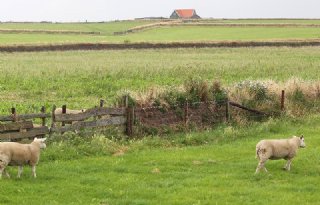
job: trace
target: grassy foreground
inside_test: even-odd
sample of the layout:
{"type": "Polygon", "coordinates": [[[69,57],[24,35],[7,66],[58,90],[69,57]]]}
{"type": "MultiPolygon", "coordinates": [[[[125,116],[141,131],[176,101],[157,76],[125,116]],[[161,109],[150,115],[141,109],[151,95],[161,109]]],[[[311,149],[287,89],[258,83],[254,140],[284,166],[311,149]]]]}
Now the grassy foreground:
{"type": "Polygon", "coordinates": [[[128,150],[122,155],[104,155],[99,152],[87,155],[83,152],[70,154],[73,147],[63,148],[63,144],[52,144],[43,152],[41,161],[37,169],[38,179],[32,179],[30,168],[26,168],[21,179],[16,179],[16,169],[10,168],[11,179],[4,178],[0,184],[1,204],[265,204],[267,199],[267,204],[317,204],[319,200],[320,166],[318,160],[320,137],[320,116],[315,116],[297,120],[282,119],[278,120],[271,119],[266,122],[254,125],[249,128],[240,128],[225,126],[219,127],[213,131],[198,133],[181,134],[161,139],[156,138],[131,141],[128,145],[128,150]],[[255,158],[255,145],[261,138],[281,138],[304,133],[306,138],[307,148],[299,151],[298,155],[294,160],[291,172],[286,172],[281,169],[285,162],[281,160],[268,162],[266,166],[270,172],[253,175],[258,161],[255,158]],[[187,144],[191,144],[203,146],[185,146],[187,144]]]}

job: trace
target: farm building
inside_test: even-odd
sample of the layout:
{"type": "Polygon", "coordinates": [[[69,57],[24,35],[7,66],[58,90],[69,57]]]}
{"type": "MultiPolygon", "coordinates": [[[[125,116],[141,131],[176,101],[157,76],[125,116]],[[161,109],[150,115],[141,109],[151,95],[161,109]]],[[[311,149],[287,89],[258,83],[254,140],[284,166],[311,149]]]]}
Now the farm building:
{"type": "Polygon", "coordinates": [[[201,17],[197,15],[195,10],[193,9],[177,9],[171,14],[170,18],[173,19],[200,19],[201,17]]]}

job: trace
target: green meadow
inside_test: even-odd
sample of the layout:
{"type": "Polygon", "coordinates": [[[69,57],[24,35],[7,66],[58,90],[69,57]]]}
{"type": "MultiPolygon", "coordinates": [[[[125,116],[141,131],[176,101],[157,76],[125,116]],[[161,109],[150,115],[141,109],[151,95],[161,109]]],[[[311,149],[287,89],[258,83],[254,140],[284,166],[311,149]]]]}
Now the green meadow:
{"type": "Polygon", "coordinates": [[[320,24],[320,20],[318,19],[202,19],[200,20],[195,20],[196,22],[205,23],[235,23],[239,24],[244,23],[265,24],[320,24]]]}
{"type": "MultiPolygon", "coordinates": [[[[127,141],[125,145],[128,150],[123,154],[113,155],[106,153],[90,151],[98,147],[93,141],[79,144],[79,139],[73,138],[74,142],[62,143],[51,143],[47,149],[43,151],[41,160],[37,170],[37,179],[32,179],[30,168],[25,168],[20,180],[16,178],[17,168],[10,167],[9,171],[12,178],[3,178],[0,184],[1,204],[127,204],[247,204],[318,204],[319,199],[320,167],[318,163],[320,137],[319,116],[314,116],[296,120],[282,119],[277,120],[271,119],[263,123],[253,124],[249,127],[242,127],[221,126],[212,131],[193,133],[178,134],[160,138],[156,137],[127,141]],[[291,172],[282,170],[285,160],[268,161],[266,165],[269,172],[265,173],[254,174],[257,163],[255,156],[255,145],[261,138],[281,138],[301,133],[305,134],[307,147],[299,151],[297,156],[293,161],[291,172]]],[[[112,147],[112,142],[108,141],[98,145],[112,147]]]]}
{"type": "MultiPolygon", "coordinates": [[[[127,138],[118,130],[72,133],[48,136],[47,148],[43,150],[37,170],[37,179],[32,179],[30,167],[25,167],[21,178],[17,179],[17,167],[9,167],[10,179],[4,176],[0,183],[0,204],[93,204],[97,205],[130,204],[279,204],[319,204],[320,165],[319,167],[320,119],[319,113],[314,113],[297,117],[288,113],[276,118],[270,118],[257,122],[248,122],[244,124],[223,123],[206,130],[195,130],[158,136],[138,136],[127,138]],[[262,139],[284,138],[304,133],[307,147],[300,150],[292,165],[291,172],[282,171],[285,160],[268,161],[266,165],[269,172],[254,174],[257,163],[255,156],[255,144],[262,139]]],[[[180,86],[192,78],[199,78],[211,81],[219,80],[223,86],[231,87],[240,82],[247,80],[271,81],[283,83],[296,78],[306,82],[318,82],[320,78],[320,47],[261,47],[259,48],[233,48],[167,49],[88,51],[0,53],[0,115],[8,114],[11,107],[16,107],[18,113],[38,112],[43,104],[49,111],[54,104],[59,107],[66,103],[70,109],[89,108],[98,105],[100,99],[105,99],[108,105],[113,105],[118,95],[130,92],[143,92],[155,87],[168,88],[180,86]]],[[[0,23],[0,29],[78,30],[85,31],[100,31],[103,35],[23,34],[0,34],[0,46],[19,44],[65,43],[86,42],[114,42],[125,43],[146,41],[151,42],[240,40],[246,41],[257,40],[319,39],[319,28],[299,28],[289,27],[283,28],[245,27],[241,28],[188,26],[158,28],[121,36],[112,36],[113,32],[120,31],[151,22],[141,21],[107,23],[69,24],[36,24],[0,23]]],[[[225,23],[300,23],[319,24],[320,20],[226,20],[225,23]]]]}
{"type": "Polygon", "coordinates": [[[263,27],[217,27],[185,26],[180,26],[176,27],[164,27],[152,29],[135,33],[118,36],[102,35],[94,35],[50,34],[0,34],[0,45],[25,44],[52,44],[75,43],[101,43],[106,42],[121,43],[128,42],[126,43],[135,42],[183,42],[206,41],[261,41],[284,40],[304,40],[320,38],[320,33],[319,35],[320,28],[313,28],[308,27],[296,28],[273,27],[275,28],[263,27]]]}
{"type": "Polygon", "coordinates": [[[38,30],[61,31],[65,30],[69,31],[73,31],[94,32],[99,32],[104,35],[113,35],[114,32],[127,30],[133,27],[159,22],[157,21],[150,20],[146,21],[133,21],[127,20],[129,21],[114,21],[110,22],[92,23],[0,23],[0,29],[6,29],[29,30],[38,30]]]}
{"type": "Polygon", "coordinates": [[[221,20],[217,19],[213,20],[203,20],[198,23],[225,23],[223,24],[234,23],[239,24],[248,23],[262,24],[261,26],[253,27],[240,27],[192,26],[192,22],[185,25],[154,28],[124,35],[119,35],[115,36],[113,32],[125,31],[135,27],[159,22],[159,20],[113,21],[115,22],[91,23],[0,23],[0,29],[40,30],[59,31],[64,30],[94,32],[100,32],[101,35],[56,34],[30,33],[0,33],[0,45],[25,44],[52,44],[75,43],[95,43],[112,42],[116,43],[145,42],[174,42],[207,41],[263,41],[286,40],[301,40],[316,39],[320,38],[318,27],[264,27],[263,24],[297,24],[307,25],[314,24],[318,25],[320,20],[256,20],[252,19],[242,20],[221,20]]]}

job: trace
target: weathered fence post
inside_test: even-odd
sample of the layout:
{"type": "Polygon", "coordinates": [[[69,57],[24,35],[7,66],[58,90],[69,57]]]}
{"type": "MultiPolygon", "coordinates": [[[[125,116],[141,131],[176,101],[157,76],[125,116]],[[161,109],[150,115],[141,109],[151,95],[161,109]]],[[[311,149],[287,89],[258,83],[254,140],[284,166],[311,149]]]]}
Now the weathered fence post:
{"type": "MultiPolygon", "coordinates": [[[[104,102],[106,102],[102,99],[100,99],[100,103],[99,107],[102,108],[104,106],[104,102]]],[[[101,119],[103,117],[99,116],[98,115],[98,119],[101,119]]]]}
{"type": "Polygon", "coordinates": [[[188,125],[188,121],[189,109],[189,104],[187,98],[184,105],[184,123],[186,127],[188,125]]]}
{"type": "MultiPolygon", "coordinates": [[[[62,107],[62,114],[66,114],[67,107],[68,106],[64,105],[62,107]]],[[[65,126],[65,122],[62,122],[62,126],[65,126]]]]}
{"type": "Polygon", "coordinates": [[[281,95],[281,111],[284,111],[285,109],[284,103],[285,99],[285,92],[286,91],[282,90],[281,95]]]}
{"type": "Polygon", "coordinates": [[[125,107],[128,107],[129,105],[129,98],[128,100],[129,96],[127,94],[124,98],[124,103],[125,107]]]}
{"type": "Polygon", "coordinates": [[[126,110],[127,117],[126,132],[127,136],[131,137],[133,134],[133,129],[134,113],[134,107],[127,107],[126,110]]]}
{"type": "Polygon", "coordinates": [[[126,135],[130,137],[133,135],[133,129],[134,113],[134,108],[133,106],[129,106],[129,95],[125,95],[123,98],[123,102],[125,107],[126,107],[126,115],[127,119],[126,128],[126,135]]]}
{"type": "Polygon", "coordinates": [[[55,116],[56,105],[53,105],[52,112],[52,119],[51,128],[52,128],[56,127],[55,116]]]}
{"type": "Polygon", "coordinates": [[[104,106],[104,102],[106,102],[102,99],[100,99],[100,107],[103,107],[104,106]]]}
{"type": "Polygon", "coordinates": [[[225,117],[227,124],[230,120],[230,110],[229,112],[230,108],[229,100],[230,99],[226,98],[226,114],[225,112],[226,115],[225,117]]]}
{"type": "MultiPolygon", "coordinates": [[[[42,120],[42,126],[46,126],[46,117],[41,118],[42,120]]],[[[46,111],[45,106],[42,106],[41,111],[41,113],[45,114],[46,111]]]]}
{"type": "Polygon", "coordinates": [[[17,121],[16,110],[13,106],[11,109],[12,119],[12,121],[15,122],[17,121]]]}

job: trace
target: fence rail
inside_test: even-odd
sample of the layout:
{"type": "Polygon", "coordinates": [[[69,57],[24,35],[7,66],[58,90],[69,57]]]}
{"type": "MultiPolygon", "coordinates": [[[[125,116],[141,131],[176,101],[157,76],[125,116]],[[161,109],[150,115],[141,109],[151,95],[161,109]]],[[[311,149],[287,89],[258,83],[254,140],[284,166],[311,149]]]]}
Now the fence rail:
{"type": "Polygon", "coordinates": [[[115,117],[114,117],[106,119],[100,119],[93,121],[85,121],[87,122],[82,121],[76,122],[69,126],[55,127],[53,127],[49,130],[52,132],[63,133],[63,132],[80,130],[86,128],[92,128],[103,127],[111,125],[122,125],[126,122],[126,118],[123,116],[117,116],[115,117]]]}
{"type": "Polygon", "coordinates": [[[28,138],[33,138],[37,136],[42,136],[48,134],[49,134],[49,128],[45,126],[37,128],[32,128],[26,131],[15,132],[1,133],[0,135],[0,139],[3,140],[18,140],[28,138]]]}
{"type": "Polygon", "coordinates": [[[51,118],[51,114],[47,113],[37,113],[33,114],[24,114],[13,116],[15,115],[0,116],[0,121],[13,121],[26,120],[38,118],[51,118]]]}
{"type": "Polygon", "coordinates": [[[0,124],[0,132],[11,131],[17,131],[21,129],[29,129],[33,128],[33,122],[31,121],[26,121],[22,122],[16,122],[4,124],[0,124]]]}
{"type": "Polygon", "coordinates": [[[92,117],[96,117],[106,115],[110,115],[114,116],[121,115],[125,115],[126,113],[126,112],[125,108],[116,108],[98,107],[100,108],[95,108],[89,109],[83,112],[84,113],[74,114],[59,114],[55,115],[55,121],[58,122],[80,121],[82,121],[88,119],[92,117]]]}

